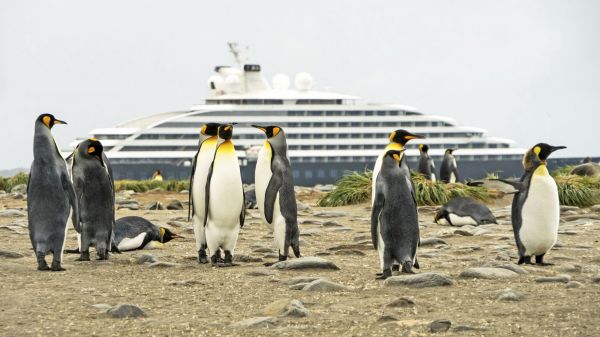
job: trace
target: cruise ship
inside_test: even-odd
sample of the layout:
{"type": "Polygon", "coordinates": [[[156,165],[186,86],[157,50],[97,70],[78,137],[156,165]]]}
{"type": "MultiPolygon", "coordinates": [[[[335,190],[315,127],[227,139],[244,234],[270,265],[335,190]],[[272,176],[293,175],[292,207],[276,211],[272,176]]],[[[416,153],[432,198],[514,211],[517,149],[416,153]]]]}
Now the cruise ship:
{"type": "Polygon", "coordinates": [[[445,149],[454,148],[461,179],[469,178],[478,179],[492,172],[499,172],[503,176],[517,176],[521,174],[521,158],[526,149],[514,147],[512,140],[490,136],[481,128],[460,125],[454,119],[443,116],[425,114],[410,105],[370,103],[356,96],[316,90],[312,76],[303,72],[294,76],[292,89],[290,78],[283,74],[276,74],[270,83],[264,76],[260,65],[247,63],[245,49],[231,42],[229,48],[236,61],[235,66],[216,66],[214,75],[207,80],[208,93],[204,101],[192,106],[189,110],[159,113],[111,127],[92,130],[91,135],[102,142],[113,166],[115,179],[148,179],[156,170],[160,170],[166,179],[187,179],[191,172],[191,161],[197,150],[200,126],[206,122],[235,123],[233,140],[239,159],[244,183],[253,183],[256,156],[265,139],[264,133],[252,127],[251,124],[282,126],[285,130],[294,179],[297,186],[333,183],[347,171],[372,169],[377,156],[387,144],[390,131],[401,128],[426,137],[409,143],[406,151],[409,167],[416,169],[419,156],[418,143],[429,144],[431,155],[439,168],[445,149]]]}

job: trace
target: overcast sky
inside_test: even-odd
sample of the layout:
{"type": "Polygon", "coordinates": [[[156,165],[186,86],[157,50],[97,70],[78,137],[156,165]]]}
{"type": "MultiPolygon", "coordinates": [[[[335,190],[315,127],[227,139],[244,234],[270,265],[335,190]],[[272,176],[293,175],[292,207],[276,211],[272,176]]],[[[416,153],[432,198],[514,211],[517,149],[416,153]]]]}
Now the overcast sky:
{"type": "Polygon", "coordinates": [[[159,112],[187,109],[205,96],[207,80],[215,65],[234,64],[225,42],[234,40],[250,47],[250,62],[259,63],[269,79],[277,73],[295,74],[303,70],[312,74],[319,88],[364,97],[370,101],[399,103],[416,107],[425,113],[448,116],[457,119],[460,124],[486,128],[490,135],[514,139],[518,146],[527,147],[541,141],[570,147],[561,154],[572,156],[600,155],[597,130],[600,122],[600,1],[526,1],[522,0],[506,1],[296,1],[52,1],[0,0],[0,169],[30,166],[34,120],[41,112],[50,112],[70,124],[52,129],[59,146],[64,149],[75,137],[85,137],[92,128],[112,126],[133,118],[159,112]]]}

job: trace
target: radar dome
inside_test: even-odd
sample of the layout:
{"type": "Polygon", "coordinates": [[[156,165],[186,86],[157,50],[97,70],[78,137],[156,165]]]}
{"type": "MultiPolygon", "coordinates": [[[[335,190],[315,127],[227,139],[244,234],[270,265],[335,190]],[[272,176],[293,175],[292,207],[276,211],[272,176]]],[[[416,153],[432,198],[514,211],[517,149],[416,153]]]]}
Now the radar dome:
{"type": "Polygon", "coordinates": [[[302,73],[297,74],[294,81],[295,86],[297,90],[302,91],[308,91],[312,89],[313,83],[313,79],[311,75],[305,72],[300,72],[302,73]]]}
{"type": "Polygon", "coordinates": [[[272,84],[274,89],[277,90],[285,90],[289,89],[290,84],[290,80],[288,76],[280,73],[275,75],[272,80],[272,84]]]}

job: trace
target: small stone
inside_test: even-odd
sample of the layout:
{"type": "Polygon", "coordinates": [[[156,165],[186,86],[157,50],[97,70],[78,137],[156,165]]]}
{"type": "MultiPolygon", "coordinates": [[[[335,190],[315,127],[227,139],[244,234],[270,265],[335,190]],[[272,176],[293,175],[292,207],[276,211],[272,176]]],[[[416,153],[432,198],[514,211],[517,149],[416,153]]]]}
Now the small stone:
{"type": "Polygon", "coordinates": [[[178,200],[173,200],[169,202],[169,204],[165,207],[169,210],[183,210],[184,208],[182,203],[178,200]]]}
{"type": "Polygon", "coordinates": [[[416,288],[434,287],[443,286],[449,286],[453,284],[453,282],[450,278],[445,275],[436,273],[420,273],[422,274],[393,276],[388,278],[384,281],[384,285],[388,286],[399,285],[403,285],[416,288]]]}
{"type": "Polygon", "coordinates": [[[100,304],[96,304],[92,305],[92,307],[105,311],[106,311],[112,308],[112,305],[111,305],[104,303],[98,303],[100,304]]]}
{"type": "Polygon", "coordinates": [[[517,265],[513,264],[501,264],[503,265],[494,266],[497,268],[502,268],[510,270],[516,273],[521,275],[528,274],[528,271],[521,267],[517,265]]]}
{"type": "Polygon", "coordinates": [[[317,228],[312,228],[304,230],[303,229],[300,233],[300,236],[319,236],[321,232],[321,230],[317,228]]]}
{"type": "Polygon", "coordinates": [[[264,259],[259,257],[255,257],[245,254],[241,254],[239,255],[235,255],[234,259],[235,261],[244,262],[262,262],[263,260],[264,259]]]}
{"type": "Polygon", "coordinates": [[[366,255],[365,253],[359,250],[351,249],[343,249],[335,252],[335,255],[349,255],[358,256],[362,256],[366,255]]]}
{"type": "Polygon", "coordinates": [[[257,269],[246,273],[246,275],[251,276],[268,276],[275,275],[275,272],[271,270],[265,269],[257,269]]]}
{"type": "Polygon", "coordinates": [[[571,289],[575,288],[579,288],[583,286],[584,285],[580,282],[576,281],[571,281],[566,284],[566,288],[571,289]]]}
{"type": "Polygon", "coordinates": [[[23,254],[16,252],[0,250],[0,257],[6,258],[10,258],[14,259],[19,258],[23,258],[24,256],[23,254]]]}
{"type": "Polygon", "coordinates": [[[206,284],[202,282],[197,280],[184,280],[182,281],[174,281],[169,283],[169,285],[174,286],[186,286],[201,285],[206,284]]]}
{"type": "Polygon", "coordinates": [[[359,236],[355,236],[353,239],[354,242],[358,242],[371,240],[371,236],[369,235],[357,235],[359,236]]]}
{"type": "Polygon", "coordinates": [[[582,270],[582,266],[577,264],[568,264],[563,266],[562,266],[558,269],[560,272],[569,273],[580,273],[582,270]]]}
{"type": "Polygon", "coordinates": [[[342,217],[347,215],[348,214],[344,212],[328,211],[317,211],[313,213],[314,216],[323,218],[338,217],[342,217]]]}
{"type": "Polygon", "coordinates": [[[106,312],[110,317],[117,318],[124,318],[129,317],[133,318],[146,316],[143,310],[138,307],[134,305],[126,304],[120,304],[110,309],[106,312]]]}
{"type": "Polygon", "coordinates": [[[451,321],[443,319],[441,320],[436,320],[430,323],[430,331],[434,333],[440,332],[444,332],[449,330],[451,326],[451,321]]]}
{"type": "Polygon", "coordinates": [[[302,302],[294,299],[290,300],[286,299],[281,299],[283,300],[278,300],[268,305],[261,312],[261,314],[268,316],[293,317],[305,317],[309,315],[309,310],[305,308],[302,302]]]}
{"type": "Polygon", "coordinates": [[[289,286],[289,289],[292,290],[301,290],[309,283],[299,283],[289,286]]]}
{"type": "Polygon", "coordinates": [[[27,185],[25,184],[18,184],[11,188],[10,192],[12,193],[25,194],[27,193],[27,185]]]}
{"type": "Polygon", "coordinates": [[[334,221],[326,221],[322,223],[322,227],[340,227],[341,225],[334,221]]]}
{"type": "Polygon", "coordinates": [[[25,212],[15,209],[3,209],[5,210],[0,210],[0,217],[24,217],[26,216],[25,212]]]}
{"type": "Polygon", "coordinates": [[[503,268],[481,267],[476,268],[470,268],[460,273],[458,277],[465,278],[493,279],[498,279],[513,278],[519,275],[513,271],[503,268]]]}
{"type": "Polygon", "coordinates": [[[351,232],[352,230],[351,228],[345,227],[336,227],[332,228],[329,228],[328,227],[327,232],[351,232]]]}
{"type": "Polygon", "coordinates": [[[467,236],[473,236],[473,232],[467,229],[458,229],[453,231],[454,235],[467,236]]]}
{"type": "Polygon", "coordinates": [[[497,300],[502,301],[521,301],[524,297],[525,296],[521,293],[508,288],[505,289],[497,293],[496,298],[497,300]]]}
{"type": "Polygon", "coordinates": [[[297,201],[297,210],[300,211],[306,211],[310,209],[310,208],[307,204],[297,201]]]}
{"type": "Polygon", "coordinates": [[[474,326],[466,325],[458,325],[453,328],[453,331],[459,332],[472,331],[484,331],[488,330],[487,328],[474,326]]]}
{"type": "Polygon", "coordinates": [[[539,277],[535,279],[535,282],[542,283],[567,283],[571,280],[571,276],[570,275],[562,275],[546,277],[539,277]]]}
{"type": "Polygon", "coordinates": [[[158,260],[154,255],[150,254],[143,254],[138,257],[137,258],[137,263],[140,264],[149,263],[153,263],[158,262],[158,260]]]}
{"type": "Polygon", "coordinates": [[[379,317],[377,321],[383,323],[390,322],[394,322],[399,320],[398,318],[390,315],[383,315],[379,317]]]}
{"type": "Polygon", "coordinates": [[[250,328],[267,328],[274,327],[278,322],[276,318],[272,317],[256,317],[250,318],[235,323],[231,325],[235,327],[250,328]]]}
{"type": "Polygon", "coordinates": [[[271,248],[261,247],[260,247],[253,249],[252,252],[259,253],[272,253],[274,250],[271,248]]]}
{"type": "Polygon", "coordinates": [[[138,202],[136,201],[129,201],[127,202],[119,203],[117,208],[120,209],[126,209],[135,210],[139,210],[140,207],[138,202]]]}
{"type": "Polygon", "coordinates": [[[163,261],[159,261],[152,263],[147,267],[152,268],[169,268],[178,266],[178,264],[174,263],[167,262],[163,261]]]}
{"type": "Polygon", "coordinates": [[[401,297],[399,298],[394,300],[386,305],[388,307],[396,308],[407,307],[411,307],[415,305],[415,304],[414,300],[410,297],[401,297]]]}
{"type": "Polygon", "coordinates": [[[290,279],[284,282],[288,285],[293,285],[301,283],[309,283],[314,281],[320,279],[319,277],[309,277],[302,276],[298,277],[295,277],[290,279]]]}
{"type": "Polygon", "coordinates": [[[165,209],[164,205],[160,202],[156,201],[151,203],[144,208],[147,210],[163,210],[165,209]]]}
{"type": "Polygon", "coordinates": [[[420,247],[429,246],[440,244],[447,245],[446,241],[443,240],[443,239],[435,237],[430,238],[422,239],[420,242],[420,247]]]}
{"type": "Polygon", "coordinates": [[[329,281],[325,279],[318,279],[308,284],[301,290],[306,291],[312,291],[329,292],[333,291],[348,290],[345,286],[329,281]]]}
{"type": "Polygon", "coordinates": [[[340,270],[333,262],[317,257],[302,257],[296,259],[288,260],[279,262],[272,265],[271,268],[282,270],[307,269],[319,269],[340,270]]]}

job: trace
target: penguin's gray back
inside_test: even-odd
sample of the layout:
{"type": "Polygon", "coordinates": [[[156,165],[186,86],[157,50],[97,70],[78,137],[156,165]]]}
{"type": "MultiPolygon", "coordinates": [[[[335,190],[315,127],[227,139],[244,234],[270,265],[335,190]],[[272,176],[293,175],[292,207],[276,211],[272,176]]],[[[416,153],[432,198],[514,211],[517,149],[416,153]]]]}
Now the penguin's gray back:
{"type": "Polygon", "coordinates": [[[452,183],[458,181],[458,174],[457,170],[456,161],[453,155],[449,154],[445,154],[443,158],[442,162],[440,166],[440,178],[443,182],[452,183]]]}
{"type": "Polygon", "coordinates": [[[587,163],[579,165],[572,169],[570,173],[571,174],[582,176],[600,177],[600,165],[596,163],[590,162],[591,163],[587,163]]]}
{"type": "Polygon", "coordinates": [[[419,173],[423,174],[426,178],[431,180],[435,179],[435,168],[434,163],[431,157],[426,153],[422,152],[420,156],[418,170],[419,173]]]}
{"type": "Polygon", "coordinates": [[[455,197],[443,206],[451,216],[453,214],[458,217],[470,217],[475,221],[477,225],[485,224],[496,223],[496,218],[488,207],[481,202],[472,198],[464,197],[455,197]]]}
{"type": "Polygon", "coordinates": [[[115,228],[114,243],[118,246],[126,239],[133,239],[140,238],[140,244],[134,247],[127,247],[123,250],[142,249],[141,244],[144,241],[145,235],[150,236],[149,240],[160,240],[160,228],[151,222],[141,217],[135,216],[128,216],[117,219],[115,223],[115,228]],[[140,236],[144,235],[144,237],[140,236]]]}

